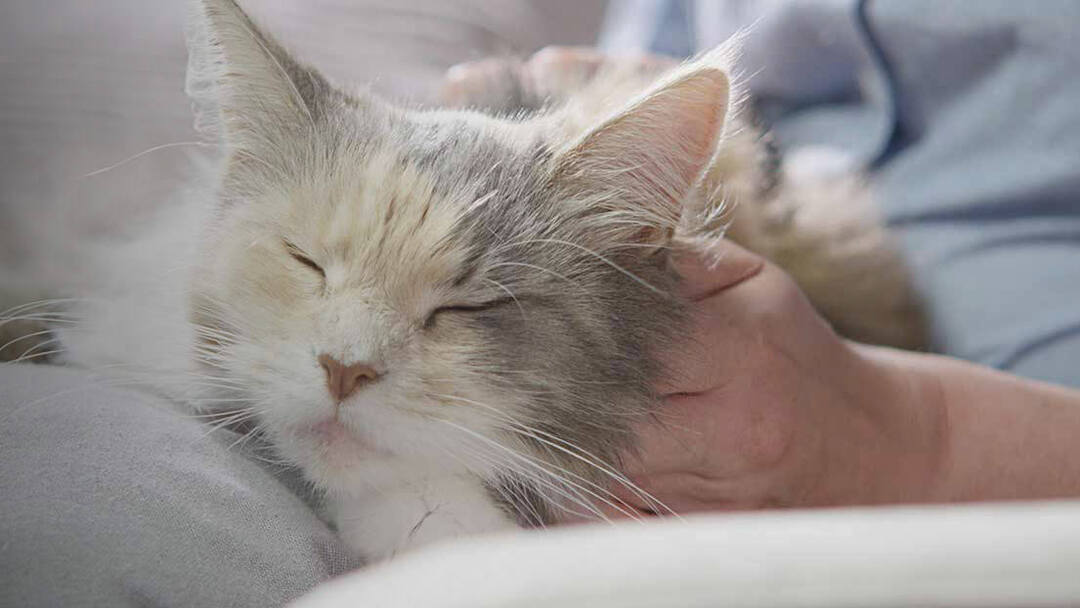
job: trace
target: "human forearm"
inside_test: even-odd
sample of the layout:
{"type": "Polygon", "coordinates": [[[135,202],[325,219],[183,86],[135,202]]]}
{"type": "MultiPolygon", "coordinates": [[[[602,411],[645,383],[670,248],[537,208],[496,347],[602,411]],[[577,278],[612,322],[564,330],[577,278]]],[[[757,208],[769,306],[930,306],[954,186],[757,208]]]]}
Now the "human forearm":
{"type": "Polygon", "coordinates": [[[1030,499],[1080,496],[1080,392],[1018,377],[946,357],[908,353],[886,349],[858,346],[856,350],[879,369],[886,370],[895,383],[904,383],[911,388],[903,391],[898,407],[939,413],[940,425],[923,431],[936,433],[936,456],[923,476],[924,484],[911,490],[910,500],[916,502],[944,502],[1007,499],[1030,499]]]}

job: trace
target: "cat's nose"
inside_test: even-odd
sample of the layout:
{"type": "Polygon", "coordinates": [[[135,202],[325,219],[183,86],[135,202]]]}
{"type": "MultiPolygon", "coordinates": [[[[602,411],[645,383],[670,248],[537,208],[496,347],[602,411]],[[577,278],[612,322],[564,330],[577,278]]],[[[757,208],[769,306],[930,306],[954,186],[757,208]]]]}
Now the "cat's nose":
{"type": "Polygon", "coordinates": [[[319,363],[326,373],[328,390],[330,394],[337,402],[341,402],[361,387],[377,379],[379,375],[371,365],[364,363],[356,363],[349,365],[345,365],[335,358],[327,354],[323,354],[318,357],[319,363]]]}

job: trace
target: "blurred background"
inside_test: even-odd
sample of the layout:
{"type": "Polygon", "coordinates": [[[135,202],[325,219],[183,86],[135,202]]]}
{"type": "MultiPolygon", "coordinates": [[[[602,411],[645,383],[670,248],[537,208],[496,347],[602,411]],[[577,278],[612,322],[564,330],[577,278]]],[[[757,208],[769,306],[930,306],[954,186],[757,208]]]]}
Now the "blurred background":
{"type": "MultiPolygon", "coordinates": [[[[132,155],[160,145],[196,141],[190,105],[183,92],[187,55],[183,34],[187,1],[101,0],[7,0],[0,5],[0,201],[0,259],[8,267],[36,261],[35,243],[51,239],[58,223],[65,223],[76,235],[112,231],[158,204],[179,186],[190,168],[183,158],[194,148],[182,144],[153,152],[113,170],[85,177],[132,155]]],[[[429,100],[443,72],[452,64],[494,54],[526,54],[548,44],[594,44],[606,8],[604,0],[252,0],[243,3],[253,16],[297,54],[340,83],[371,84],[375,90],[399,99],[429,100]]]]}

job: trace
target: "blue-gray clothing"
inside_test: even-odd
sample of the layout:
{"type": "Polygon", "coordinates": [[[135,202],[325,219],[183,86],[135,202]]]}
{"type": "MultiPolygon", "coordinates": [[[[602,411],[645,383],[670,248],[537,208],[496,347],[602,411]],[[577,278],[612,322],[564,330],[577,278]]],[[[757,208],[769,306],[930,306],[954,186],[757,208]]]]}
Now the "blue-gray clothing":
{"type": "Polygon", "coordinates": [[[744,0],[714,1],[660,0],[654,47],[672,51],[672,40],[697,40],[699,47],[709,47],[740,27],[749,26],[742,68],[782,148],[819,143],[841,148],[862,159],[869,170],[886,218],[899,234],[931,313],[936,347],[943,352],[1039,379],[1080,387],[1080,42],[1080,3],[1070,0],[1019,2],[1008,0],[744,0]],[[700,22],[707,15],[720,16],[713,22],[700,22]]]}

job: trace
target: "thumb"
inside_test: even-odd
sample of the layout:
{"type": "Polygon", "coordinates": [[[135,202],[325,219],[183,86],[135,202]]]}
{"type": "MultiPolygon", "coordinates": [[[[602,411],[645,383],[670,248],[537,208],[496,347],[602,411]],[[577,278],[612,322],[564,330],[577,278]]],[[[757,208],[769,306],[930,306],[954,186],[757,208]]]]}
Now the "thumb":
{"type": "Polygon", "coordinates": [[[703,300],[719,292],[733,287],[759,273],[766,263],[764,258],[743,248],[727,239],[721,239],[707,249],[691,244],[685,244],[675,252],[672,258],[672,266],[683,280],[680,289],[682,295],[692,301],[703,300]]]}

